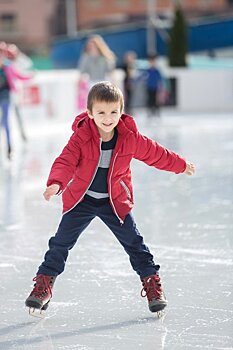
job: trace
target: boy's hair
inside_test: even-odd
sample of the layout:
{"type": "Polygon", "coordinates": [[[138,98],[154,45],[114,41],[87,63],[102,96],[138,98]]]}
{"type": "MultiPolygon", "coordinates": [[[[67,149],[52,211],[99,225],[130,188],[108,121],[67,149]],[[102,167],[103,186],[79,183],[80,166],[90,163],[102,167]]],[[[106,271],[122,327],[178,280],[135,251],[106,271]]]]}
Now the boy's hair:
{"type": "Polygon", "coordinates": [[[116,86],[111,83],[112,82],[105,81],[101,81],[103,82],[96,83],[90,90],[88,95],[87,104],[87,109],[92,112],[93,103],[96,101],[100,101],[109,103],[114,102],[120,102],[121,112],[123,111],[124,107],[124,100],[122,91],[116,86]]]}

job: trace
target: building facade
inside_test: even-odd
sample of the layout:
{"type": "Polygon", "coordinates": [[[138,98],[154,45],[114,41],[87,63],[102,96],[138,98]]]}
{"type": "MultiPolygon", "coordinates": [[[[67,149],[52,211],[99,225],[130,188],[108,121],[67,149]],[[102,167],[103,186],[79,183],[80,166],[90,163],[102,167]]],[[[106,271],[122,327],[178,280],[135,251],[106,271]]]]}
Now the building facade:
{"type": "MultiPolygon", "coordinates": [[[[45,53],[54,37],[58,35],[64,35],[68,32],[67,17],[71,19],[67,14],[71,4],[77,10],[72,13],[73,32],[85,29],[99,27],[111,24],[124,24],[146,18],[147,13],[152,11],[161,16],[168,17],[172,15],[174,4],[177,0],[74,0],[0,0],[0,41],[14,42],[22,49],[29,53],[45,53]]],[[[233,4],[233,0],[179,0],[187,16],[228,13],[233,4]]]]}
{"type": "Polygon", "coordinates": [[[40,51],[44,51],[48,47],[51,36],[51,24],[52,24],[57,0],[0,0],[0,41],[12,42],[29,52],[40,51]]]}
{"type": "MultiPolygon", "coordinates": [[[[77,18],[78,28],[82,29],[85,28],[91,28],[105,24],[125,22],[132,20],[143,18],[147,15],[148,11],[154,11],[159,15],[167,17],[171,16],[174,8],[174,4],[178,2],[177,0],[102,0],[76,0],[77,18]]],[[[226,12],[232,2],[231,0],[178,0],[187,16],[199,16],[219,14],[226,12]]]]}

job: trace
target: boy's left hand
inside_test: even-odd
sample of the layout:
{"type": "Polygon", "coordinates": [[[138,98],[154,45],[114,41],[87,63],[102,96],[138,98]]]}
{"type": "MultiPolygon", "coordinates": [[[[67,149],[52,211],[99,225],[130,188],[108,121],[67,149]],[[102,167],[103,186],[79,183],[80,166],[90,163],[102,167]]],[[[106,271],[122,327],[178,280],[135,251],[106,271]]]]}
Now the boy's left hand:
{"type": "Polygon", "coordinates": [[[195,170],[195,166],[194,164],[190,162],[186,162],[186,168],[184,172],[186,174],[190,176],[192,176],[195,172],[196,168],[195,170]]]}
{"type": "Polygon", "coordinates": [[[44,191],[43,195],[45,199],[45,200],[49,201],[51,197],[57,194],[60,188],[61,187],[57,184],[54,184],[50,185],[50,186],[46,188],[45,193],[44,191]]]}

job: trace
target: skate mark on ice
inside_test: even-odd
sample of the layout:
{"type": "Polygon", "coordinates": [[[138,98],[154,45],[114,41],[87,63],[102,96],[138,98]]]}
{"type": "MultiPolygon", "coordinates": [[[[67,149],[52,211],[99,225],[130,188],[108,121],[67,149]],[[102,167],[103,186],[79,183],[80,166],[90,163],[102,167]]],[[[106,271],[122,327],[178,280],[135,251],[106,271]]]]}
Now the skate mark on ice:
{"type": "MultiPolygon", "coordinates": [[[[20,324],[7,325],[6,327],[0,328],[0,335],[3,335],[8,334],[15,331],[19,330],[33,324],[35,322],[33,321],[27,321],[29,322],[18,323],[20,324]]],[[[4,349],[3,347],[2,349],[4,349]]]]}
{"type": "MultiPolygon", "coordinates": [[[[172,248],[165,246],[158,246],[151,244],[153,245],[151,245],[153,249],[160,249],[160,257],[164,257],[169,260],[175,260],[180,258],[180,254],[185,254],[185,253],[189,256],[184,259],[189,262],[201,262],[209,264],[218,264],[222,265],[231,266],[233,265],[233,259],[231,258],[226,258],[226,253],[223,249],[222,251],[216,250],[205,250],[184,248],[172,247],[172,248]],[[220,255],[221,252],[224,257],[224,258],[218,257],[220,258],[208,258],[215,255],[220,255]],[[196,258],[195,256],[200,256],[200,258],[196,258]]],[[[229,255],[230,255],[232,251],[229,251],[229,255]]]]}
{"type": "Polygon", "coordinates": [[[5,254],[0,254],[0,259],[9,259],[10,261],[15,260],[31,262],[38,262],[38,259],[34,259],[30,257],[20,256],[11,255],[5,254]]]}

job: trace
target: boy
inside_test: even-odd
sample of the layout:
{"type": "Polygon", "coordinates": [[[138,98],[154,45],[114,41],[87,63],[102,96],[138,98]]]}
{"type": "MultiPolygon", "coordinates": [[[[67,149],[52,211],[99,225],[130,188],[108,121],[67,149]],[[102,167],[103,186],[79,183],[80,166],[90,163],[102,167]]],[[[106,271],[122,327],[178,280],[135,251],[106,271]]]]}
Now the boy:
{"type": "Polygon", "coordinates": [[[194,173],[195,168],[193,164],[185,161],[182,157],[158,144],[154,141],[140,134],[132,117],[122,113],[124,105],[122,92],[115,86],[108,82],[101,82],[94,85],[88,93],[87,112],[83,113],[76,118],[72,126],[73,134],[60,155],[54,162],[51,169],[44,194],[44,198],[49,201],[52,196],[62,193],[63,203],[63,216],[55,236],[49,240],[49,248],[34,280],[35,284],[33,289],[26,301],[26,307],[46,310],[52,295],[52,289],[57,275],[63,272],[68,255],[68,251],[74,246],[78,238],[94,217],[98,216],[110,229],[122,245],[129,256],[132,267],[140,277],[143,285],[142,295],[147,296],[150,312],[157,312],[165,308],[167,303],[161,284],[159,273],[160,266],[154,263],[153,257],[138,230],[131,213],[133,205],[133,195],[130,166],[130,161],[135,158],[159,169],[190,175],[194,173]]]}

